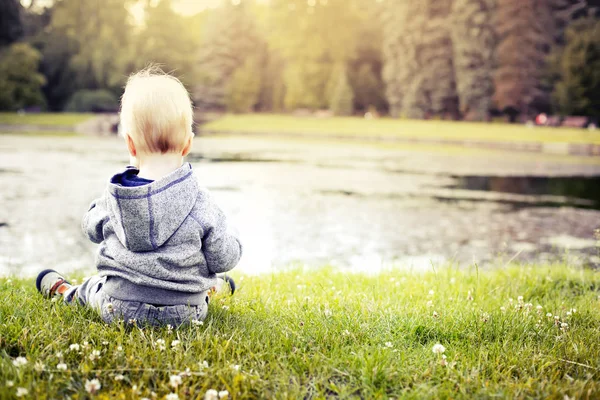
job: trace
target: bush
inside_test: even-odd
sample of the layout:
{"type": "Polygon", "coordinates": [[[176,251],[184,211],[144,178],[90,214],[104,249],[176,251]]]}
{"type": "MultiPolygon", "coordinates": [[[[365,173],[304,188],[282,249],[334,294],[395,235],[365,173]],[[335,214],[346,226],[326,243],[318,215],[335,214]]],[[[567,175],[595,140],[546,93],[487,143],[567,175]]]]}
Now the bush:
{"type": "Polygon", "coordinates": [[[79,90],[70,99],[65,107],[65,111],[72,112],[117,112],[119,108],[119,102],[116,96],[112,93],[106,90],[79,90]]]}
{"type": "Polygon", "coordinates": [[[38,50],[25,43],[16,43],[0,52],[0,110],[7,110],[11,111],[18,110],[23,108],[45,106],[45,101],[41,89],[46,82],[45,77],[37,72],[41,59],[41,55],[38,50]]]}

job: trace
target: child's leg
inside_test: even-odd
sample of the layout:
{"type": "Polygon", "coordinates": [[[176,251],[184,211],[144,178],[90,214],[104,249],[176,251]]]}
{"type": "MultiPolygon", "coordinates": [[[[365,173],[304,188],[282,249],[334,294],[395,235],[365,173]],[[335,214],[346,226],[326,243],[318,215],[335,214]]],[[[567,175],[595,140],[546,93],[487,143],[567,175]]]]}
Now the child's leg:
{"type": "Polygon", "coordinates": [[[46,297],[50,298],[58,295],[63,296],[65,303],[72,303],[76,301],[82,305],[88,305],[95,308],[99,308],[101,300],[99,295],[101,288],[106,281],[106,277],[93,276],[85,281],[82,285],[74,286],[67,282],[63,276],[54,270],[44,270],[38,276],[36,282],[36,286],[39,292],[46,297]]]}

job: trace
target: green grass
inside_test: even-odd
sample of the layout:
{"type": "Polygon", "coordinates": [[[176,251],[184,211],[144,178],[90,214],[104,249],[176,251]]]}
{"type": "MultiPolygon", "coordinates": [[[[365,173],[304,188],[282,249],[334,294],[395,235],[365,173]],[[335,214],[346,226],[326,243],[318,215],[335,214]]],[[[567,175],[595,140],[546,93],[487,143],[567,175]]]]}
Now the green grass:
{"type": "Polygon", "coordinates": [[[385,137],[441,139],[448,140],[467,140],[513,142],[574,143],[585,143],[600,144],[600,133],[588,131],[584,129],[554,128],[541,127],[529,128],[523,125],[473,123],[469,122],[405,120],[386,118],[367,120],[362,118],[348,117],[321,118],[299,117],[284,115],[254,114],[245,115],[228,115],[202,126],[202,130],[238,133],[279,133],[283,134],[298,133],[321,135],[361,136],[368,137],[376,136],[385,137]]]}
{"type": "Polygon", "coordinates": [[[94,117],[94,114],[78,113],[46,113],[28,114],[20,115],[16,113],[0,113],[0,124],[11,125],[27,125],[50,126],[73,126],[86,121],[94,117]]]}
{"type": "Polygon", "coordinates": [[[127,328],[122,322],[108,327],[93,311],[41,299],[30,281],[0,281],[0,398],[14,398],[18,386],[27,389],[34,398],[85,398],[85,381],[97,378],[102,386],[97,397],[129,399],[152,396],[153,391],[159,399],[174,391],[182,398],[202,398],[207,389],[228,390],[231,398],[358,398],[369,399],[408,398],[554,398],[600,398],[600,272],[560,266],[547,267],[515,267],[493,271],[442,269],[424,274],[394,271],[374,276],[350,275],[328,269],[238,278],[240,289],[234,296],[213,299],[205,324],[176,330],[127,328]],[[169,386],[170,376],[188,369],[190,373],[176,390],[169,386]],[[438,342],[446,348],[445,359],[431,351],[438,342]],[[12,364],[16,356],[27,357],[27,364],[18,368],[12,364]],[[90,360],[93,349],[100,351],[100,359],[90,360]],[[159,350],[158,338],[165,340],[167,350],[159,350]],[[69,351],[70,344],[79,344],[81,350],[69,351]],[[58,363],[66,363],[66,370],[57,369],[58,363]],[[174,348],[170,347],[174,339],[182,342],[174,348]],[[561,331],[561,322],[569,325],[561,331]]]}

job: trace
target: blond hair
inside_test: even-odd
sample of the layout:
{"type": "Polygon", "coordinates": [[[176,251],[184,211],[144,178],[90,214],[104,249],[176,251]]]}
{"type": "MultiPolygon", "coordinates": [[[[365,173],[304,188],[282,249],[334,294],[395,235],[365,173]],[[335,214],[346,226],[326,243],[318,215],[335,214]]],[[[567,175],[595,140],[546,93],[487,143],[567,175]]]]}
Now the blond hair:
{"type": "Polygon", "coordinates": [[[192,137],[193,113],[190,97],[182,83],[175,77],[165,73],[158,66],[150,66],[134,74],[128,79],[122,99],[120,116],[123,132],[131,137],[138,151],[142,152],[157,153],[177,152],[182,151],[188,140],[192,137]]]}

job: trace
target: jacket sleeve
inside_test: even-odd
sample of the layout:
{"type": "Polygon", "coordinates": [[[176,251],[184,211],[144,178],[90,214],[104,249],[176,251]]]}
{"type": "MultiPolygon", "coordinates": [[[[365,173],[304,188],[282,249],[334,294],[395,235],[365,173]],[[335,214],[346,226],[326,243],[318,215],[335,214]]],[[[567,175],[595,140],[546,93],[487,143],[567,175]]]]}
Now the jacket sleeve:
{"type": "Polygon", "coordinates": [[[104,197],[100,197],[92,202],[87,212],[84,216],[82,222],[82,229],[85,235],[94,243],[100,243],[104,240],[103,233],[103,227],[108,222],[109,218],[108,212],[106,208],[106,202],[104,197]]]}
{"type": "Polygon", "coordinates": [[[240,260],[242,253],[242,245],[239,238],[239,234],[235,228],[229,225],[223,212],[213,201],[210,207],[210,218],[204,230],[203,245],[203,250],[209,271],[213,273],[221,273],[226,272],[234,268],[240,260]]]}

